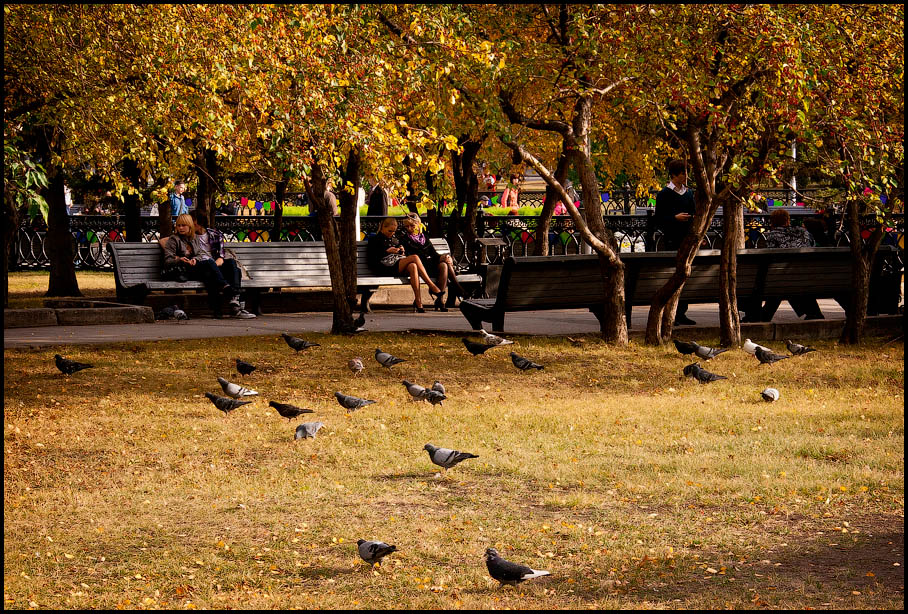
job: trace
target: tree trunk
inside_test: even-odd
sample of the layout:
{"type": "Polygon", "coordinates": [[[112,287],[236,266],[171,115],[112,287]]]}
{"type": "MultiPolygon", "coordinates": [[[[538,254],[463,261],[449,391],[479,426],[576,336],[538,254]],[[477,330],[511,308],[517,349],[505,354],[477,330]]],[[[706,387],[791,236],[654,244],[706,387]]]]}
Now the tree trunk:
{"type": "MultiPolygon", "coordinates": [[[[560,200],[554,187],[547,184],[543,207],[539,219],[536,234],[534,255],[539,256],[545,256],[549,254],[549,234],[551,225],[551,221],[556,202],[560,200]]],[[[567,152],[563,149],[559,157],[554,175],[557,182],[563,186],[566,179],[570,160],[567,152]]]]}
{"type": "Polygon", "coordinates": [[[169,200],[159,204],[158,223],[158,233],[161,238],[169,237],[173,232],[172,224],[173,220],[170,207],[169,200]]]}
{"type": "Polygon", "coordinates": [[[847,204],[847,222],[851,240],[850,245],[853,260],[852,277],[852,291],[844,327],[840,337],[840,343],[852,345],[860,343],[865,325],[867,313],[871,272],[875,257],[883,237],[882,225],[877,226],[866,241],[862,241],[860,226],[858,200],[850,200],[847,204]]]}
{"type": "Polygon", "coordinates": [[[49,189],[46,198],[49,206],[48,229],[45,243],[50,263],[50,275],[48,291],[44,296],[53,297],[69,297],[82,296],[77,283],[74,261],[74,241],[70,230],[69,219],[65,199],[65,186],[62,172],[58,169],[49,170],[49,189]]]}
{"type": "Polygon", "coordinates": [[[196,158],[196,164],[198,180],[198,185],[196,197],[196,208],[199,221],[208,227],[213,226],[213,216],[215,195],[217,191],[218,167],[216,152],[208,148],[203,148],[198,151],[196,158]]]}
{"type": "Polygon", "coordinates": [[[741,331],[736,292],[737,276],[737,252],[743,240],[743,205],[738,199],[726,198],[723,204],[723,222],[724,238],[720,266],[719,294],[720,346],[736,346],[741,344],[741,331]]]}
{"type": "Polygon", "coordinates": [[[284,180],[275,183],[275,200],[273,216],[273,226],[270,235],[270,242],[280,242],[281,238],[283,217],[283,204],[286,193],[287,182],[285,178],[284,180]]]}
{"type": "Polygon", "coordinates": [[[408,154],[403,161],[404,166],[407,170],[407,174],[405,202],[408,211],[418,214],[417,200],[415,191],[416,187],[415,180],[411,166],[411,159],[408,154]]]}
{"type": "Polygon", "coordinates": [[[344,275],[344,268],[341,260],[337,227],[334,217],[325,202],[324,195],[326,188],[326,179],[319,164],[315,163],[312,168],[310,177],[305,178],[304,183],[311,206],[315,207],[325,247],[331,283],[333,307],[332,334],[351,333],[356,329],[353,325],[352,308],[348,300],[344,275]]]}
{"type": "Polygon", "coordinates": [[[357,259],[356,242],[360,239],[356,234],[356,227],[355,220],[359,213],[357,207],[357,200],[361,184],[361,156],[359,150],[352,148],[348,154],[348,160],[343,179],[344,186],[339,195],[340,218],[339,251],[343,269],[346,296],[351,305],[356,305],[357,265],[357,259]],[[352,193],[347,190],[352,188],[352,193]]]}
{"type": "Polygon", "coordinates": [[[648,316],[645,343],[652,345],[660,345],[671,338],[673,323],[678,300],[684,284],[690,275],[693,261],[696,255],[703,237],[699,232],[692,232],[686,236],[678,250],[676,261],[676,269],[664,286],[657,291],[653,298],[648,316]]]}
{"type": "Polygon", "coordinates": [[[472,140],[466,136],[462,136],[458,142],[463,148],[462,154],[452,150],[452,158],[454,173],[455,188],[458,200],[457,209],[461,210],[466,205],[464,234],[465,232],[465,248],[468,259],[471,263],[477,263],[477,236],[476,232],[478,195],[479,182],[473,167],[476,156],[481,148],[485,135],[478,140],[472,140]]]}

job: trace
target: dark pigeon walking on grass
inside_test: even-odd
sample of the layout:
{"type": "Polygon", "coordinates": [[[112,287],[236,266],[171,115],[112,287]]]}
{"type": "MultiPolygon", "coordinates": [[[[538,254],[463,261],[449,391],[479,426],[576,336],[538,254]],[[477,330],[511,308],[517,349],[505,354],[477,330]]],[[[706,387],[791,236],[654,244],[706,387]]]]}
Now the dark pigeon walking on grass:
{"type": "Polygon", "coordinates": [[[218,396],[206,391],[205,395],[214,405],[226,415],[230,412],[244,405],[252,403],[252,401],[242,401],[226,397],[218,396]]]}
{"type": "Polygon", "coordinates": [[[790,356],[778,354],[768,350],[766,350],[761,347],[757,347],[755,350],[755,355],[761,364],[772,364],[781,360],[790,358],[790,356]]]}
{"type": "Polygon", "coordinates": [[[396,551],[396,546],[387,544],[380,541],[370,541],[359,539],[357,542],[359,556],[366,562],[372,565],[381,564],[382,559],[388,555],[396,551]]]}
{"type": "Polygon", "coordinates": [[[792,355],[798,356],[803,355],[810,352],[814,352],[818,351],[814,348],[792,342],[791,340],[786,340],[786,346],[789,351],[792,355]]]}
{"type": "Polygon", "coordinates": [[[239,373],[244,376],[251,374],[257,367],[238,358],[236,360],[236,368],[239,373]]]}
{"type": "Polygon", "coordinates": [[[64,358],[60,354],[55,354],[55,363],[57,368],[66,375],[71,375],[83,369],[94,368],[94,365],[86,363],[82,363],[72,360],[64,358]]]}
{"type": "Polygon", "coordinates": [[[294,439],[316,438],[317,432],[324,426],[324,422],[307,422],[299,425],[296,429],[294,439]]]}
{"type": "Polygon", "coordinates": [[[531,361],[530,360],[520,356],[514,352],[510,352],[510,355],[513,365],[522,371],[526,371],[533,368],[541,370],[544,369],[544,366],[531,361]]]}
{"type": "Polygon", "coordinates": [[[467,459],[478,458],[478,455],[438,447],[427,443],[423,448],[428,452],[431,462],[443,468],[444,471],[467,459]]]}
{"type": "Polygon", "coordinates": [[[474,356],[481,354],[490,349],[497,346],[477,343],[471,341],[465,338],[462,338],[462,341],[467,350],[474,356]]]}
{"type": "Polygon", "coordinates": [[[307,341],[297,337],[292,336],[286,333],[282,333],[281,335],[288,345],[297,352],[312,347],[319,347],[320,344],[307,341]]]}
{"type": "Polygon", "coordinates": [[[673,342],[680,353],[683,355],[695,354],[699,357],[705,360],[709,360],[729,350],[726,348],[712,348],[700,345],[695,342],[688,342],[673,339],[673,342]]]}
{"type": "Polygon", "coordinates": [[[255,396],[259,394],[257,391],[232,383],[221,377],[216,377],[223,390],[226,395],[235,399],[238,399],[242,397],[255,396]]]}
{"type": "Polygon", "coordinates": [[[370,404],[376,403],[378,401],[370,400],[344,394],[336,391],[334,394],[339,404],[350,412],[370,404]]]}
{"type": "Polygon", "coordinates": [[[726,377],[712,373],[700,367],[699,363],[693,363],[684,367],[683,372],[684,375],[696,379],[699,383],[704,384],[720,380],[729,379],[726,377]]]}
{"type": "Polygon", "coordinates": [[[550,572],[541,570],[534,570],[524,565],[511,562],[501,558],[495,547],[486,549],[486,563],[490,576],[495,580],[499,581],[500,585],[507,584],[515,586],[523,581],[539,577],[551,575],[550,572]]]}
{"type": "Polygon", "coordinates": [[[294,418],[307,413],[315,413],[313,409],[300,408],[291,404],[277,402],[275,401],[270,401],[269,406],[275,409],[281,417],[288,418],[288,422],[294,418]]]}
{"type": "Polygon", "coordinates": [[[374,356],[376,361],[384,367],[390,369],[394,365],[405,362],[405,359],[401,359],[394,356],[377,348],[376,348],[374,356]]]}
{"type": "Polygon", "coordinates": [[[443,401],[447,399],[445,394],[436,390],[428,390],[426,393],[426,400],[432,404],[433,406],[442,404],[443,401]]]}

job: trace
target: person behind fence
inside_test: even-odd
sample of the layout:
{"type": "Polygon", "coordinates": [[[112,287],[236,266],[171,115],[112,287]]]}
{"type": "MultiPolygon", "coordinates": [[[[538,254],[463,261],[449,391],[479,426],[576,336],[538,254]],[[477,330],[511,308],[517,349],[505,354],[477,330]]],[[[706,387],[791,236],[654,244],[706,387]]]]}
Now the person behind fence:
{"type": "Polygon", "coordinates": [[[171,215],[175,217],[181,215],[190,213],[183,194],[186,188],[184,181],[177,181],[174,186],[173,192],[171,192],[169,196],[171,211],[171,215]]]}
{"type": "Polygon", "coordinates": [[[369,268],[378,275],[389,276],[397,276],[407,272],[415,298],[413,304],[414,312],[425,313],[421,298],[420,287],[420,277],[425,281],[431,294],[437,298],[444,294],[430,279],[418,255],[407,255],[396,234],[398,224],[395,218],[388,217],[382,220],[378,232],[370,238],[367,248],[367,260],[369,268]]]}
{"type": "MultiPolygon", "coordinates": [[[[670,251],[677,251],[685,237],[690,231],[695,210],[694,193],[686,186],[687,180],[686,164],[681,160],[675,159],[668,164],[668,170],[670,181],[657,195],[654,217],[656,226],[663,234],[663,249],[670,251]]],[[[689,304],[685,301],[678,300],[674,325],[692,325],[697,323],[685,315],[689,304]]]]}
{"type": "Polygon", "coordinates": [[[409,212],[402,223],[403,231],[400,235],[400,241],[407,255],[418,255],[426,271],[437,271],[438,284],[440,291],[434,302],[435,311],[449,311],[441,297],[450,282],[452,286],[448,299],[448,304],[453,306],[455,296],[464,296],[464,291],[457,279],[453,261],[449,254],[440,255],[422,230],[422,223],[417,213],[409,212]]]}
{"type": "MultiPolygon", "coordinates": [[[[775,209],[770,216],[770,230],[765,233],[766,247],[776,249],[791,248],[814,247],[816,242],[810,232],[806,228],[790,226],[790,214],[785,209],[775,209]]],[[[766,301],[761,307],[758,300],[748,305],[742,322],[767,322],[771,321],[781,303],[781,299],[773,298],[766,301]]],[[[805,316],[805,320],[825,319],[815,298],[807,297],[791,297],[786,300],[798,316],[805,316]]]]}
{"type": "Polygon", "coordinates": [[[174,225],[175,233],[162,241],[164,252],[164,259],[162,276],[165,280],[182,281],[201,281],[205,286],[208,296],[209,305],[215,318],[222,318],[221,302],[222,296],[226,296],[233,312],[236,317],[249,318],[252,314],[245,315],[239,304],[239,284],[235,287],[226,279],[212,257],[205,257],[193,218],[188,214],[183,214],[177,217],[174,225]]]}

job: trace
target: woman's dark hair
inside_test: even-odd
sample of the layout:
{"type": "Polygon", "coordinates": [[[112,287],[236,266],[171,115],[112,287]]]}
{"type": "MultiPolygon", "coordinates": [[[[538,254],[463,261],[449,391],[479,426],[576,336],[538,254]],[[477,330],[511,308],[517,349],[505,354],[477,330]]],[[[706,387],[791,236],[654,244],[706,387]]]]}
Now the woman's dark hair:
{"type": "Polygon", "coordinates": [[[785,209],[774,209],[770,216],[770,225],[772,228],[790,226],[790,215],[785,209]]]}

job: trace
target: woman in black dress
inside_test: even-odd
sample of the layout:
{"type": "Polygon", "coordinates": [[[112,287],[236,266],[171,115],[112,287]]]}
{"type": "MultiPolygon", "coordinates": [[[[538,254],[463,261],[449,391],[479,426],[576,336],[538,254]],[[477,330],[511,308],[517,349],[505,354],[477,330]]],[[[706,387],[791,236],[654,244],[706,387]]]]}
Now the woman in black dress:
{"type": "Polygon", "coordinates": [[[420,290],[420,276],[425,281],[431,294],[436,297],[436,302],[444,293],[430,279],[422,262],[418,256],[405,254],[398,238],[395,234],[397,229],[397,221],[391,217],[383,219],[378,232],[369,241],[367,251],[367,259],[369,267],[375,274],[390,276],[398,276],[406,272],[409,276],[415,299],[413,303],[414,311],[421,313],[425,312],[421,299],[420,290]]]}

